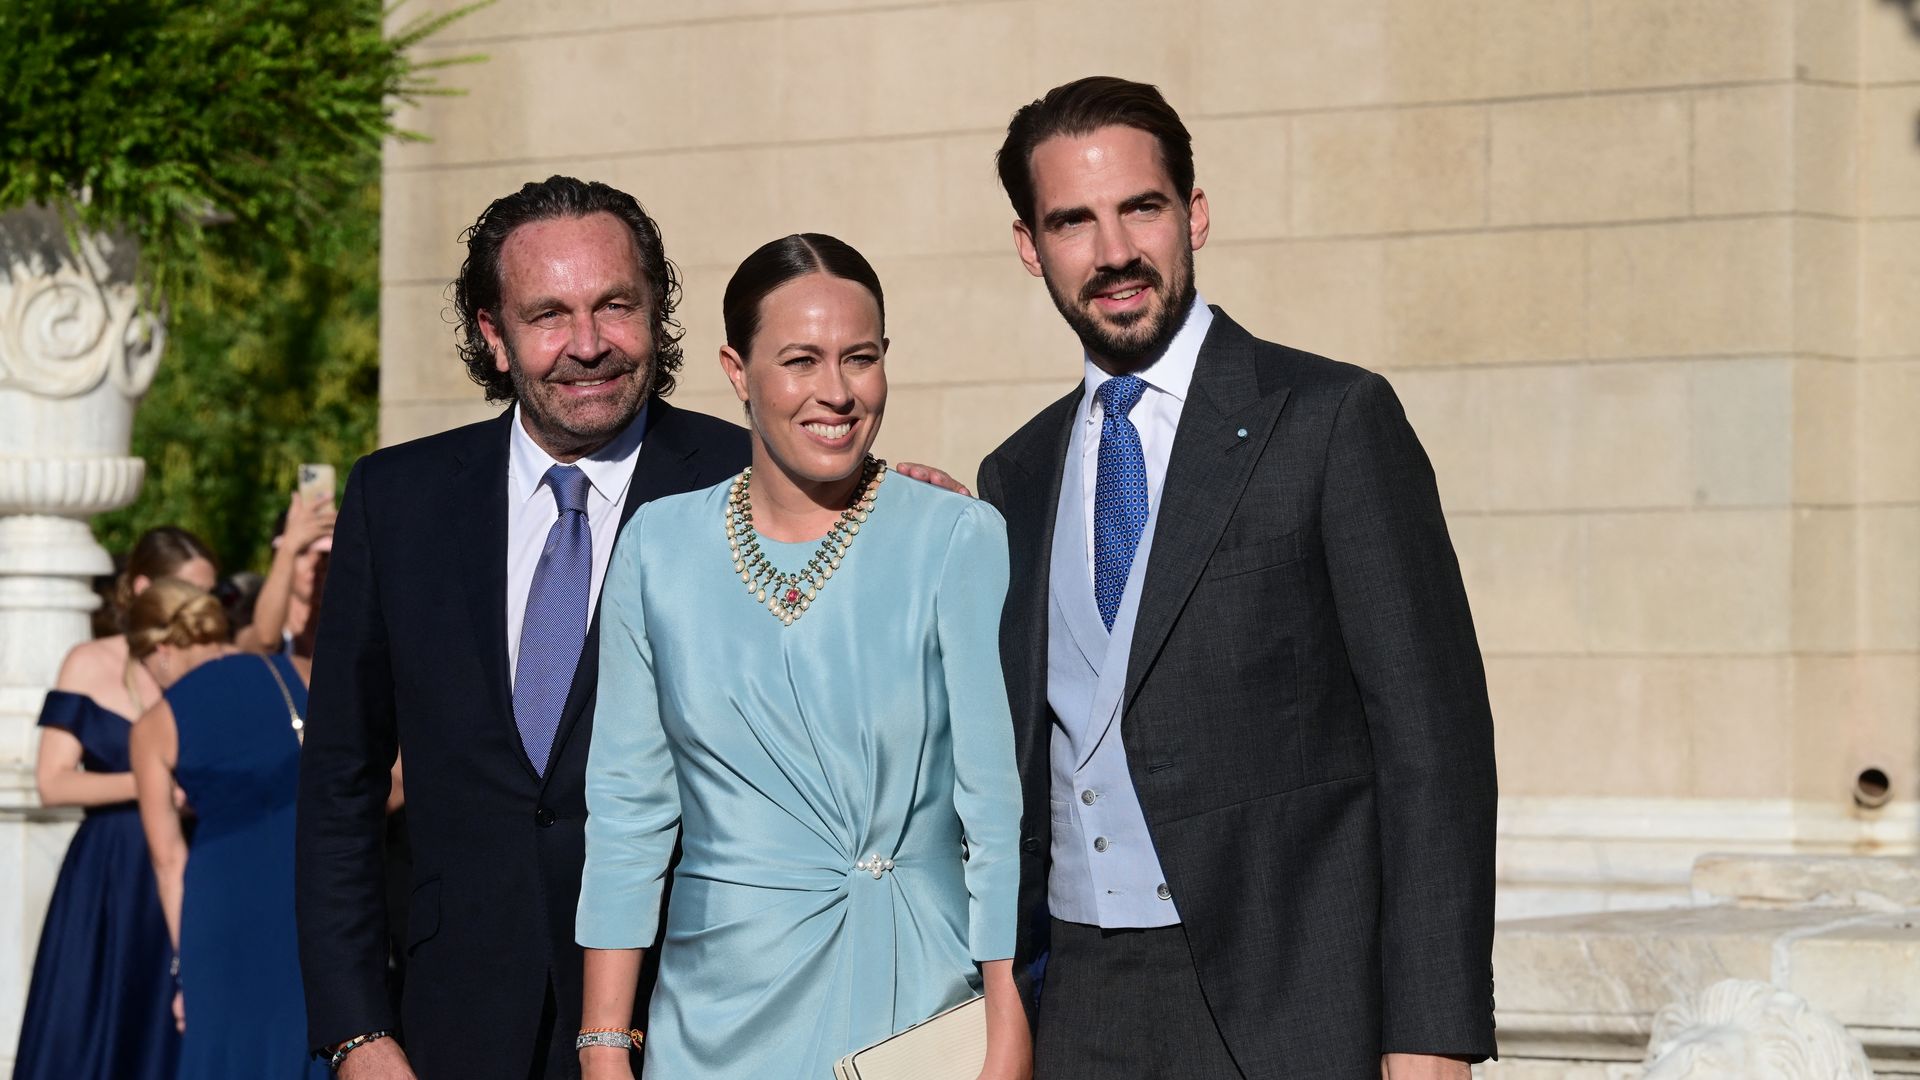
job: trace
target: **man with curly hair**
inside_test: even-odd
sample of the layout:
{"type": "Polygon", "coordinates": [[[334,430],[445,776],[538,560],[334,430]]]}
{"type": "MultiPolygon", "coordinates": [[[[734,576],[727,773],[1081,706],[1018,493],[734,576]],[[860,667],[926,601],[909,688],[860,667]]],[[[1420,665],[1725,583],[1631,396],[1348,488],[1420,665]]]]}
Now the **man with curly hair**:
{"type": "MultiPolygon", "coordinates": [[[[341,506],[319,634],[300,784],[297,901],[310,1040],[345,1079],[576,1077],[582,962],[573,934],[583,856],[584,781],[598,664],[596,599],[620,527],[644,501],[722,483],[749,462],[744,429],[667,403],[681,360],[677,278],[655,223],[632,196],[603,184],[557,175],[494,201],[464,236],[469,254],[453,289],[461,356],[490,401],[512,404],[500,417],[376,452],[354,467],[341,506]],[[408,973],[399,1015],[390,1004],[381,833],[395,755],[402,752],[413,868],[404,939],[408,973]]],[[[946,475],[910,466],[920,475],[953,487],[946,475]]]]}
{"type": "Polygon", "coordinates": [[[300,785],[298,913],[311,1042],[325,1054],[381,1031],[405,1036],[360,1042],[338,1062],[341,1077],[574,1076],[581,961],[571,933],[583,854],[584,778],[598,655],[593,603],[621,523],[645,500],[715,484],[745,466],[748,443],[742,428],[667,404],[679,364],[678,282],[655,223],[633,197],[604,184],[556,176],[495,200],[466,233],[467,258],[453,289],[460,355],[490,401],[511,403],[499,417],[375,452],[354,467],[342,502],[321,623],[300,785]],[[408,983],[399,1016],[390,1005],[381,848],[389,765],[402,750],[414,867],[406,920],[408,983]]]}

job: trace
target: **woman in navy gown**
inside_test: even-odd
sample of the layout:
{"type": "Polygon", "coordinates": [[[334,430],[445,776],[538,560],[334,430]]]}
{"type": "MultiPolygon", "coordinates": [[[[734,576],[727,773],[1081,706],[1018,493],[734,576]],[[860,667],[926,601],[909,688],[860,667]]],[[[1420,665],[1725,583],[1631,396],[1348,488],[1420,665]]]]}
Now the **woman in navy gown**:
{"type": "MultiPolygon", "coordinates": [[[[74,834],[51,896],[25,1006],[14,1072],[15,1080],[172,1080],[179,1045],[170,1011],[169,945],[134,801],[135,790],[128,757],[130,722],[161,694],[151,676],[128,656],[125,636],[115,635],[77,645],[65,660],[38,722],[42,730],[36,765],[36,787],[45,807],[83,807],[87,816],[74,834]]],[[[211,588],[216,570],[206,546],[185,530],[164,526],[144,534],[135,545],[115,591],[116,619],[124,615],[125,605],[153,579],[170,574],[211,588]]]]}
{"type": "Polygon", "coordinates": [[[163,578],[136,599],[129,617],[129,652],[152,673],[165,695],[136,723],[130,749],[140,808],[166,923],[177,945],[184,1021],[179,1080],[320,1080],[328,1069],[309,1055],[294,922],[293,846],[300,731],[306,703],[304,663],[288,658],[239,652],[227,643],[227,623],[217,599],[191,585],[163,578]],[[199,815],[193,850],[188,853],[171,792],[176,781],[199,815]]]}

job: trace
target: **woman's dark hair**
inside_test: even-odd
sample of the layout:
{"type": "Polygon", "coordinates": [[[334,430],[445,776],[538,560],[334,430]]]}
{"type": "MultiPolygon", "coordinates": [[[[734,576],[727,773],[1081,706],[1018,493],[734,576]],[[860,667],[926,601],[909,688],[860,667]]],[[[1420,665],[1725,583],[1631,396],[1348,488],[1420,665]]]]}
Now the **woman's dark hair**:
{"type": "Polygon", "coordinates": [[[451,284],[452,300],[457,313],[456,346],[471,379],[485,389],[488,402],[512,402],[516,395],[509,375],[496,367],[494,354],[479,327],[480,311],[497,311],[501,300],[500,250],[511,233],[520,226],[544,220],[585,217],[597,213],[610,213],[628,227],[634,239],[649,296],[653,351],[650,366],[650,392],[663,396],[672,392],[682,360],[680,341],[685,331],[672,316],[682,293],[676,266],[666,257],[659,228],[634,197],[603,183],[556,175],[493,201],[460,237],[469,249],[458,278],[451,284]]]}
{"type": "Polygon", "coordinates": [[[204,542],[187,530],[174,526],[159,526],[146,531],[136,540],[114,585],[112,603],[117,623],[124,629],[126,616],[135,597],[133,581],[142,576],[150,581],[173,575],[183,566],[197,557],[217,565],[217,560],[204,542]]]}
{"type": "Polygon", "coordinates": [[[225,613],[231,633],[235,633],[252,624],[259,594],[264,585],[264,578],[260,574],[249,571],[240,571],[218,582],[212,594],[220,603],[225,613]]]}
{"type": "Polygon", "coordinates": [[[878,309],[882,336],[885,332],[885,308],[882,288],[874,269],[857,250],[834,236],[816,233],[793,234],[763,245],[747,257],[736,270],[723,293],[723,319],[726,343],[744,358],[759,327],[762,301],[774,290],[795,279],[811,273],[824,273],[857,283],[870,292],[878,309]]]}
{"type": "Polygon", "coordinates": [[[1020,220],[1033,227],[1036,212],[1031,163],[1032,152],[1040,143],[1057,136],[1083,136],[1107,126],[1128,126],[1145,132],[1156,138],[1164,166],[1181,200],[1189,200],[1194,186],[1194,167],[1190,132],[1155,86],[1109,76],[1091,76],[1053,88],[1043,97],[1019,109],[1011,119],[1003,145],[995,157],[998,175],[1020,220]]]}

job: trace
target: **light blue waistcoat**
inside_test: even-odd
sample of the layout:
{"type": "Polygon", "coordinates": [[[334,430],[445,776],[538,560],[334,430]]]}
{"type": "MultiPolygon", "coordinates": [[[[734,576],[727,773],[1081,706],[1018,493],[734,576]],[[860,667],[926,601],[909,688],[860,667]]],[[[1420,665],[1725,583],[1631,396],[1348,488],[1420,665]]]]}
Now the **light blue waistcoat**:
{"type": "Polygon", "coordinates": [[[1077,415],[1067,453],[1053,537],[1050,573],[1047,698],[1055,719],[1050,745],[1051,869],[1048,886],[1049,914],[1062,920],[1111,928],[1168,926],[1180,923],[1131,780],[1122,735],[1121,706],[1133,633],[1160,502],[1155,493],[1110,635],[1104,625],[1094,598],[1086,551],[1084,452],[1088,426],[1077,415]]]}

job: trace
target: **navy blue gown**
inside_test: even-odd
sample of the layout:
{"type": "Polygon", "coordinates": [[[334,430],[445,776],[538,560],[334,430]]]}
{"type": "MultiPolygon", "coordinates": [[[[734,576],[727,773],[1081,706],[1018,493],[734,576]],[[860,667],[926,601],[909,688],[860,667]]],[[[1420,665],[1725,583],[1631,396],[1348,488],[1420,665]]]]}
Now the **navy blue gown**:
{"type": "Polygon", "coordinates": [[[242,654],[210,661],[188,673],[166,691],[179,734],[175,777],[199,818],[185,872],[180,951],[186,1021],[178,1077],[182,1080],[321,1080],[329,1071],[309,1054],[294,916],[294,836],[299,746],[285,702],[267,664],[275,665],[302,716],[307,708],[305,687],[287,658],[242,654]]]}
{"type": "MultiPolygon", "coordinates": [[[[172,1080],[179,1047],[171,1016],[170,947],[135,802],[89,808],[68,849],[52,893],[28,993],[14,1071],[15,1080],[172,1080]]],[[[80,694],[52,690],[48,695],[38,725],[70,732],[81,742],[85,770],[100,773],[128,773],[130,721],[80,694]]]]}

